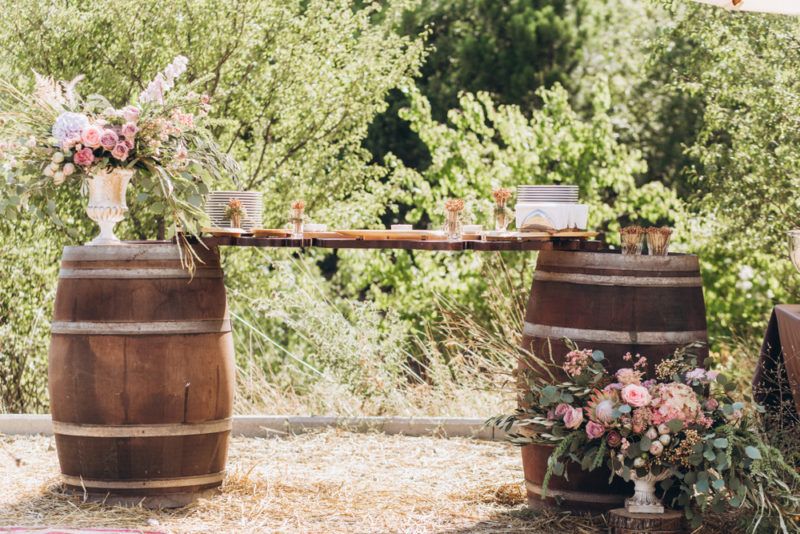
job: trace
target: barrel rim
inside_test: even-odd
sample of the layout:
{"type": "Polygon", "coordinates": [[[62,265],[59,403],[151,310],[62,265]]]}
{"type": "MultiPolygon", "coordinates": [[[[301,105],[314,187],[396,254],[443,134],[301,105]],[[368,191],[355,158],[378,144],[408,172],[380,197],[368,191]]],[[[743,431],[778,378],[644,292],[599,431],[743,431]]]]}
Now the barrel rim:
{"type": "Polygon", "coordinates": [[[656,256],[646,255],[625,255],[616,253],[575,251],[561,251],[551,250],[540,252],[537,261],[536,270],[545,270],[548,265],[554,265],[574,267],[599,268],[610,268],[637,271],[663,270],[682,271],[699,271],[699,261],[698,256],[689,254],[683,255],[656,256]]]}
{"type": "MultiPolygon", "coordinates": [[[[155,242],[137,243],[124,242],[118,245],[78,246],[64,246],[62,260],[84,262],[118,260],[134,261],[139,260],[169,260],[180,261],[180,254],[177,244],[166,241],[159,241],[155,242]]],[[[200,254],[212,254],[217,257],[216,247],[208,247],[198,246],[196,251],[200,254]]]]}

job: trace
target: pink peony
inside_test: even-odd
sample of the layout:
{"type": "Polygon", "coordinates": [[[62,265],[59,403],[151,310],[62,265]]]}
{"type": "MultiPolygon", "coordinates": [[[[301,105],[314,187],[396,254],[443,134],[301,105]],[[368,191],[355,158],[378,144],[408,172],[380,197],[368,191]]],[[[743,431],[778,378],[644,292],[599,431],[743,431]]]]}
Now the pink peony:
{"type": "Polygon", "coordinates": [[[602,437],[605,432],[605,428],[604,426],[593,421],[588,421],[586,428],[586,432],[587,436],[591,439],[596,439],[602,437]]]}
{"type": "Polygon", "coordinates": [[[95,158],[93,152],[91,148],[83,148],[74,155],[73,160],[75,164],[86,167],[93,163],[95,158]]]}
{"type": "Polygon", "coordinates": [[[647,406],[651,400],[650,394],[646,388],[637,384],[628,384],[622,389],[621,394],[622,400],[626,403],[632,406],[637,407],[647,406]]]}
{"type": "Polygon", "coordinates": [[[566,428],[571,429],[577,429],[582,424],[583,420],[583,412],[581,408],[571,408],[564,414],[563,419],[566,428]]]}
{"type": "Polygon", "coordinates": [[[128,122],[122,126],[120,134],[127,139],[132,140],[134,139],[138,131],[138,127],[132,122],[128,122]]]}
{"type": "Polygon", "coordinates": [[[675,419],[690,423],[696,421],[701,412],[701,406],[695,393],[690,386],[678,383],[671,383],[667,384],[660,384],[654,387],[654,397],[651,404],[652,412],[652,422],[657,425],[675,419]]]}
{"type": "Polygon", "coordinates": [[[100,126],[96,125],[90,125],[82,130],[81,135],[81,140],[82,144],[88,147],[95,148],[99,147],[101,144],[100,140],[103,134],[103,130],[100,126]]]}
{"type": "Polygon", "coordinates": [[[129,154],[128,146],[124,143],[118,143],[112,151],[112,156],[116,159],[122,161],[126,160],[129,154]]]}
{"type": "Polygon", "coordinates": [[[109,129],[105,129],[100,139],[100,143],[103,148],[110,151],[118,144],[119,138],[117,134],[113,130],[109,129]]]}
{"type": "Polygon", "coordinates": [[[704,404],[704,408],[708,411],[712,411],[716,410],[719,406],[719,402],[714,398],[710,398],[706,400],[704,404]]]}
{"type": "Polygon", "coordinates": [[[132,123],[136,123],[138,120],[140,115],[140,111],[137,107],[133,106],[127,106],[122,109],[122,115],[125,120],[132,123]]]}

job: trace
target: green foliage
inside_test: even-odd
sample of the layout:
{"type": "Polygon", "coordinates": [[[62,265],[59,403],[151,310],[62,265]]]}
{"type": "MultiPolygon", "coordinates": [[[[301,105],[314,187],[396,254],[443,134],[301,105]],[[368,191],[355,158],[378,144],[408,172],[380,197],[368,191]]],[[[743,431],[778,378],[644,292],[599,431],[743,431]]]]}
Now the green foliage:
{"type": "Polygon", "coordinates": [[[800,33],[798,18],[751,13],[736,13],[688,2],[673,2],[673,15],[663,19],[659,34],[651,49],[651,71],[661,73],[665,91],[694,103],[688,109],[699,114],[696,135],[683,140],[692,165],[686,168],[685,180],[692,192],[695,209],[702,213],[695,234],[700,236],[711,327],[716,335],[729,334],[750,335],[762,329],[769,309],[777,301],[795,301],[798,295],[786,254],[786,231],[800,225],[800,207],[796,194],[800,172],[800,116],[798,100],[800,93],[800,53],[797,44],[800,33]],[[758,273],[749,280],[738,279],[739,271],[747,265],[758,273]]]}
{"type": "Polygon", "coordinates": [[[359,146],[371,119],[385,107],[384,94],[416,72],[422,56],[422,45],[416,38],[399,36],[391,29],[409,3],[404,0],[393,2],[376,17],[377,7],[356,8],[351,0],[276,1],[272,0],[191,0],[184,2],[125,0],[111,3],[101,0],[61,4],[31,0],[11,0],[3,5],[6,12],[18,15],[4,18],[0,28],[0,62],[15,76],[29,76],[31,70],[65,80],[82,73],[87,76],[83,84],[88,91],[104,94],[117,107],[139,92],[156,71],[179,53],[189,57],[189,80],[204,79],[202,89],[211,96],[217,121],[215,131],[227,151],[241,161],[245,170],[244,187],[263,190],[270,222],[279,222],[290,197],[305,197],[310,209],[316,211],[363,188],[363,184],[382,175],[379,168],[367,166],[368,154],[359,146]],[[324,175],[325,187],[318,185],[324,175]]]}
{"type": "Polygon", "coordinates": [[[40,221],[33,220],[13,223],[0,219],[0,234],[2,241],[0,248],[0,351],[0,412],[37,412],[47,407],[47,357],[49,338],[49,327],[58,274],[58,261],[41,261],[45,258],[56,258],[60,256],[60,236],[53,236],[40,221]]]}

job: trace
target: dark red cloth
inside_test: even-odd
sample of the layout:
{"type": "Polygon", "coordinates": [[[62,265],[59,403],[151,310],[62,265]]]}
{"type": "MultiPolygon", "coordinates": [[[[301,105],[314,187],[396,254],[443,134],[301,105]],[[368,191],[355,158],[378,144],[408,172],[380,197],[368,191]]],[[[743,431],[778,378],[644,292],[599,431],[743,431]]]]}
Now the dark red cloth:
{"type": "Polygon", "coordinates": [[[753,380],[753,391],[755,400],[768,407],[786,406],[794,401],[796,413],[800,415],[800,305],[778,305],[774,309],[768,324],[758,363],[753,380]]]}

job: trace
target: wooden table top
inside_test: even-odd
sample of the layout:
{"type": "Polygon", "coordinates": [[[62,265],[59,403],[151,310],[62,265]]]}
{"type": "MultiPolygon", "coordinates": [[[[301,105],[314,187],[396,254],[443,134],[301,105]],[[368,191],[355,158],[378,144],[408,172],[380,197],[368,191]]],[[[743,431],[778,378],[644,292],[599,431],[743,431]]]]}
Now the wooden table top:
{"type": "Polygon", "coordinates": [[[482,241],[472,240],[453,241],[419,240],[356,239],[344,238],[316,238],[304,239],[265,237],[202,237],[203,242],[209,246],[300,248],[313,247],[335,249],[386,249],[444,251],[523,251],[556,250],[597,251],[606,249],[604,241],[572,238],[545,238],[534,240],[482,241]]]}

